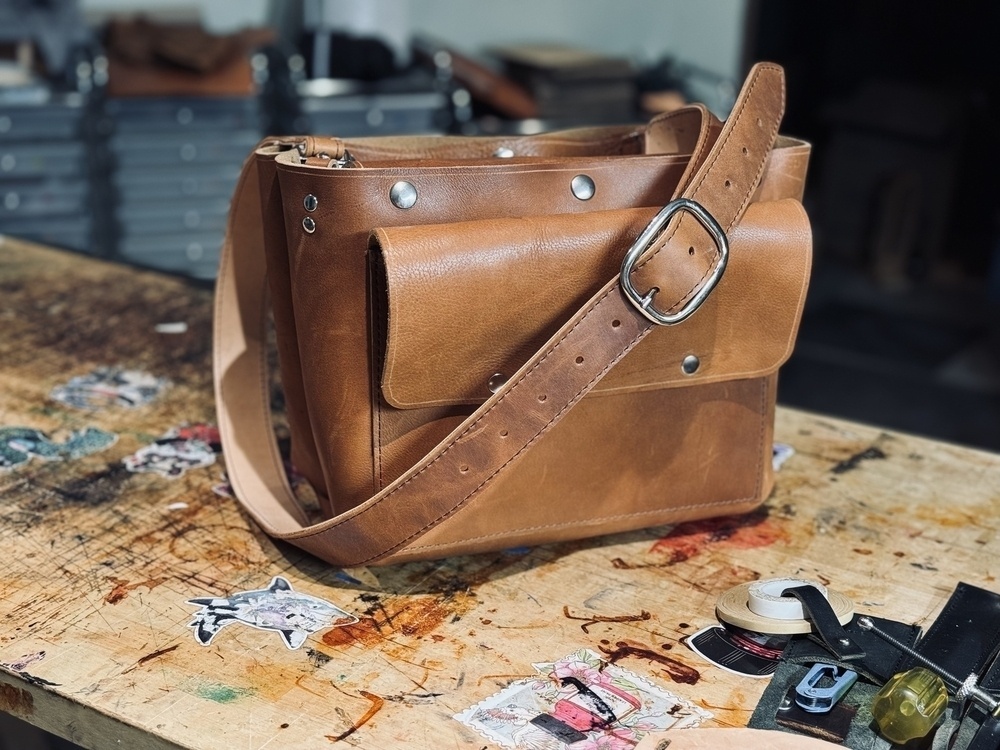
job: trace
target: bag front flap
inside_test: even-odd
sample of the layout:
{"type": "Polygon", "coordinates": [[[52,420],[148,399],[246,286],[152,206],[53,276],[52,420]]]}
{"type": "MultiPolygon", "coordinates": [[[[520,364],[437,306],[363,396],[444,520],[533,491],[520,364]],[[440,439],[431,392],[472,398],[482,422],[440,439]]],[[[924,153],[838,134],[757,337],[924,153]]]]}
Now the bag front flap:
{"type": "MultiPolygon", "coordinates": [[[[388,403],[398,408],[481,402],[490,396],[490,386],[510,376],[618,270],[625,252],[657,210],[644,208],[577,214],[378,229],[372,235],[371,251],[377,280],[376,329],[384,329],[382,393],[388,403]]],[[[695,315],[683,324],[654,330],[597,385],[594,394],[672,387],[758,376],[773,372],[791,353],[805,297],[811,261],[811,233],[805,213],[796,200],[752,204],[730,239],[731,258],[723,279],[695,315]],[[692,375],[683,371],[681,362],[692,354],[700,364],[692,375]]]]}

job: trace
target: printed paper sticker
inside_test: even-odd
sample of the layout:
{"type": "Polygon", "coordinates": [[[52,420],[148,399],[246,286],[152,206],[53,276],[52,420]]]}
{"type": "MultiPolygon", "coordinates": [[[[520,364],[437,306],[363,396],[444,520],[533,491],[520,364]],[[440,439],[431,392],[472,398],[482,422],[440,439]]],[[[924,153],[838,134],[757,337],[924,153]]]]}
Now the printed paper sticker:
{"type": "Polygon", "coordinates": [[[20,658],[13,662],[1,662],[0,666],[15,672],[24,672],[30,666],[35,663],[39,662],[45,658],[46,653],[44,650],[21,656],[20,658]]]}
{"type": "Polygon", "coordinates": [[[556,662],[532,664],[541,677],[516,681],[497,693],[453,717],[504,748],[540,750],[605,750],[630,750],[649,732],[695,727],[713,715],[630,671],[606,661],[590,649],[583,649],[556,662]]]}
{"type": "Polygon", "coordinates": [[[691,650],[723,670],[743,676],[758,678],[770,677],[777,669],[781,655],[790,638],[786,635],[770,635],[742,629],[728,624],[723,627],[719,626],[710,626],[702,629],[688,637],[685,642],[691,650]]]}
{"type": "Polygon", "coordinates": [[[174,479],[181,476],[189,470],[209,466],[215,463],[216,455],[221,449],[218,431],[214,426],[202,424],[193,424],[172,429],[154,443],[140,449],[132,455],[125,458],[123,462],[128,471],[139,473],[156,473],[167,478],[174,479]]]}
{"type": "Polygon", "coordinates": [[[240,592],[225,598],[208,597],[191,599],[186,603],[201,607],[187,626],[193,629],[196,640],[202,645],[208,646],[223,627],[236,623],[241,623],[260,630],[278,632],[287,648],[294,650],[300,647],[310,634],[327,628],[348,625],[358,622],[358,618],[324,600],[294,591],[286,578],[275,576],[267,589],[240,592]]]}
{"type": "Polygon", "coordinates": [[[789,445],[780,443],[774,443],[772,454],[772,466],[775,471],[779,470],[782,466],[795,452],[793,448],[789,445]]]}
{"type": "Polygon", "coordinates": [[[95,410],[115,406],[133,408],[147,404],[157,397],[170,384],[167,380],[155,377],[147,373],[119,368],[101,367],[86,375],[74,377],[67,384],[54,388],[49,397],[66,406],[79,409],[95,410]]]}
{"type": "Polygon", "coordinates": [[[0,427],[0,471],[7,471],[27,463],[33,458],[49,461],[76,459],[104,450],[117,442],[117,435],[96,428],[90,427],[72,432],[66,440],[60,443],[53,442],[45,433],[37,429],[21,427],[0,427]]]}

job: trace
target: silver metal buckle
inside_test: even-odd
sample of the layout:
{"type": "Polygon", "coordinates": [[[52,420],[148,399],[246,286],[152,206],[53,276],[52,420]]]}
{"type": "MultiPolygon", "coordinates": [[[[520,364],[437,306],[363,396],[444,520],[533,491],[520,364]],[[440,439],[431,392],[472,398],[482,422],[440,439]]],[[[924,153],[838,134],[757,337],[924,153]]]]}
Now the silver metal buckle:
{"type": "Polygon", "coordinates": [[[627,299],[650,321],[659,325],[672,325],[682,322],[697,310],[719,282],[725,270],[729,256],[728,240],[724,231],[712,215],[698,203],[692,200],[682,198],[671,201],[654,217],[629,250],[622,263],[620,274],[620,285],[627,299]],[[665,314],[657,310],[652,304],[658,288],[654,287],[644,294],[636,290],[631,281],[631,274],[635,265],[674,214],[683,210],[696,217],[714,241],[719,255],[719,260],[702,287],[677,313],[665,314]]]}

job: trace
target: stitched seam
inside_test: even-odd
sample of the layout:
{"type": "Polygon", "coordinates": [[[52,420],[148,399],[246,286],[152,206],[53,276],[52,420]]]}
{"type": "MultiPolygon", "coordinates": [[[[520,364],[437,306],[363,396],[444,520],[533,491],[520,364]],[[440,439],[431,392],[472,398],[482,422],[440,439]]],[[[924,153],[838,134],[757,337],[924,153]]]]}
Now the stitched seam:
{"type": "MultiPolygon", "coordinates": [[[[597,517],[583,521],[578,521],[539,525],[479,536],[461,540],[463,543],[513,535],[533,531],[560,528],[569,528],[585,526],[595,521],[610,521],[652,515],[678,512],[692,509],[741,504],[759,499],[759,493],[742,498],[704,503],[695,503],[668,508],[653,509],[631,513],[597,517]]],[[[409,550],[421,550],[455,546],[454,542],[409,547],[409,550]]]]}
{"type": "Polygon", "coordinates": [[[387,336],[385,320],[388,316],[388,306],[387,302],[388,288],[386,283],[385,296],[383,298],[380,282],[376,277],[380,270],[378,263],[369,263],[372,275],[372,292],[375,298],[373,306],[376,319],[375,327],[376,341],[372,351],[373,368],[370,380],[372,407],[376,413],[375,457],[377,480],[375,484],[375,492],[381,491],[384,485],[382,445],[382,424],[383,410],[379,390],[380,386],[379,379],[380,369],[378,365],[384,366],[384,358],[388,353],[383,354],[383,361],[379,361],[379,354],[387,344],[387,336]]]}
{"type": "MultiPolygon", "coordinates": [[[[630,132],[626,131],[619,135],[613,135],[602,138],[586,139],[578,139],[545,135],[542,140],[545,146],[573,146],[592,149],[601,146],[613,146],[636,139],[642,134],[635,131],[630,132]]],[[[466,149],[470,144],[465,142],[445,143],[435,144],[428,138],[428,151],[431,155],[442,154],[445,159],[457,149],[463,154],[467,153],[466,149]]],[[[492,138],[482,144],[488,148],[512,143],[533,146],[537,144],[523,137],[514,139],[492,138]]],[[[380,145],[375,153],[389,157],[396,155],[413,157],[413,148],[403,147],[394,148],[380,145]]],[[[368,144],[361,142],[352,148],[351,142],[342,142],[350,150],[363,151],[368,144]]],[[[489,158],[489,155],[478,157],[474,155],[470,158],[489,158]]],[[[587,153],[581,155],[601,155],[587,153]]]]}
{"type": "Polygon", "coordinates": [[[758,454],[761,458],[758,462],[757,476],[755,482],[755,495],[761,496],[763,487],[763,479],[765,471],[765,461],[769,460],[770,458],[765,450],[765,437],[767,422],[766,416],[767,412],[767,395],[768,385],[767,378],[761,378],[760,411],[759,409],[760,421],[760,425],[758,445],[758,454]]]}

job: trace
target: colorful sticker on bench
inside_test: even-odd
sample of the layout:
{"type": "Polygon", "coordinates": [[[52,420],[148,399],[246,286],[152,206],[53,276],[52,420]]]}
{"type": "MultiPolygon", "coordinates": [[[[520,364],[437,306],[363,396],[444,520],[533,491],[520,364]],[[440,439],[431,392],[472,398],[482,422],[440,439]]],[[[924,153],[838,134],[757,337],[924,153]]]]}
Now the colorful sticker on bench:
{"type": "Polygon", "coordinates": [[[74,377],[67,384],[56,387],[50,394],[50,398],[66,406],[79,409],[94,410],[115,406],[133,408],[147,404],[156,398],[169,385],[169,381],[140,371],[111,367],[100,367],[86,375],[74,377]]]}
{"type": "Polygon", "coordinates": [[[70,433],[67,439],[61,442],[54,442],[43,432],[37,429],[22,427],[0,427],[0,471],[7,471],[27,463],[33,458],[49,461],[77,459],[106,449],[117,441],[117,435],[93,427],[89,427],[70,433]]]}
{"type": "Polygon", "coordinates": [[[11,662],[1,662],[0,666],[14,672],[24,672],[30,666],[44,659],[46,654],[45,650],[24,655],[15,661],[11,662]]]}
{"type": "Polygon", "coordinates": [[[196,639],[201,645],[208,646],[223,627],[236,623],[241,623],[260,630],[278,632],[288,649],[298,649],[311,634],[324,629],[358,623],[358,618],[324,600],[294,591],[286,578],[275,576],[267,589],[240,592],[225,598],[206,597],[187,600],[188,604],[201,607],[187,626],[192,628],[196,639]]]}
{"type": "Polygon", "coordinates": [[[772,454],[772,466],[775,471],[779,470],[782,466],[796,451],[790,445],[779,443],[774,443],[772,454]]]}
{"type": "Polygon", "coordinates": [[[773,675],[779,664],[782,652],[790,639],[788,635],[770,635],[747,630],[727,624],[723,626],[710,626],[702,629],[683,640],[690,649],[714,665],[726,671],[743,676],[758,678],[765,678],[773,675]]]}
{"type": "Polygon", "coordinates": [[[541,677],[517,681],[476,705],[453,717],[504,748],[558,750],[571,747],[575,750],[587,748],[632,749],[647,733],[694,727],[711,718],[712,714],[654,684],[648,680],[605,660],[589,649],[583,649],[556,662],[532,664],[541,677]]]}
{"type": "Polygon", "coordinates": [[[174,479],[180,477],[189,470],[209,466],[215,463],[216,455],[221,449],[217,427],[200,423],[173,428],[161,438],[124,459],[123,463],[129,471],[139,473],[156,473],[167,478],[174,479]]]}

